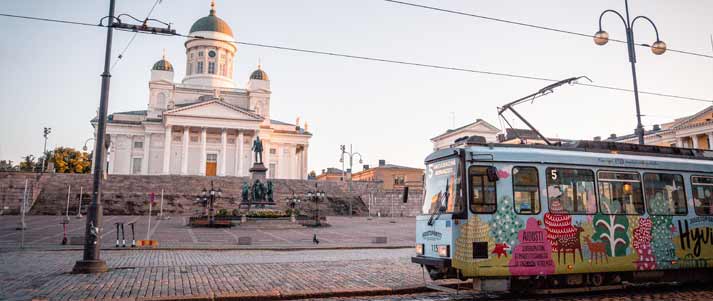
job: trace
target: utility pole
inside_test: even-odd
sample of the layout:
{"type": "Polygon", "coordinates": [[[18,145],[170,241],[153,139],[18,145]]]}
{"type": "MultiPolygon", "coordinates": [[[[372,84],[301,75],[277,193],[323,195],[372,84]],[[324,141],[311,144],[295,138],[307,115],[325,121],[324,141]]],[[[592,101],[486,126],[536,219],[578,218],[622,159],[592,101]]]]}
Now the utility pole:
{"type": "MultiPolygon", "coordinates": [[[[77,261],[73,269],[73,273],[102,273],[108,270],[106,262],[100,258],[100,233],[102,224],[101,185],[105,167],[107,147],[106,127],[107,111],[109,98],[111,53],[113,33],[113,28],[137,32],[143,32],[157,34],[175,35],[175,30],[172,30],[169,24],[158,21],[169,28],[160,28],[147,26],[148,19],[145,19],[141,25],[134,25],[126,23],[115,17],[115,0],[110,0],[108,16],[101,19],[108,19],[104,64],[104,70],[102,74],[100,102],[94,151],[94,163],[92,198],[87,214],[84,251],[82,260],[77,261]]],[[[126,16],[140,22],[141,21],[128,15],[123,14],[119,16],[126,16]]]]}

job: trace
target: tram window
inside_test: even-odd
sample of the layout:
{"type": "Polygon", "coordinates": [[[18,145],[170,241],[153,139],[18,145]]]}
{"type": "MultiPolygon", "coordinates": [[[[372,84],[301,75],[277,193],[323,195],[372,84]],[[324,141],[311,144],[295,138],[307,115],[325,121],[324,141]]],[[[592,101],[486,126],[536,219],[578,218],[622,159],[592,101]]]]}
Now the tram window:
{"type": "Polygon", "coordinates": [[[596,214],[596,203],[594,179],[594,175],[593,171],[584,169],[547,168],[547,188],[549,211],[553,213],[568,214],[596,214]]]}
{"type": "Polygon", "coordinates": [[[489,181],[487,174],[488,167],[484,166],[472,166],[469,170],[471,189],[471,196],[470,207],[472,212],[477,213],[492,213],[496,211],[496,183],[489,181]]]}
{"type": "Polygon", "coordinates": [[[637,173],[601,171],[597,173],[598,175],[599,205],[601,212],[605,214],[614,214],[637,215],[644,214],[644,207],[640,175],[637,173]]]}
{"type": "Polygon", "coordinates": [[[540,210],[540,199],[538,174],[537,169],[533,167],[514,167],[512,171],[513,179],[513,183],[514,209],[517,214],[539,214],[540,210]]]}
{"type": "Polygon", "coordinates": [[[685,215],[687,212],[686,200],[683,177],[681,175],[673,174],[646,173],[644,176],[644,192],[649,214],[654,215],[685,215]]]}
{"type": "Polygon", "coordinates": [[[696,214],[699,215],[706,216],[713,215],[713,177],[709,177],[693,176],[691,180],[693,195],[694,206],[696,214]]]}

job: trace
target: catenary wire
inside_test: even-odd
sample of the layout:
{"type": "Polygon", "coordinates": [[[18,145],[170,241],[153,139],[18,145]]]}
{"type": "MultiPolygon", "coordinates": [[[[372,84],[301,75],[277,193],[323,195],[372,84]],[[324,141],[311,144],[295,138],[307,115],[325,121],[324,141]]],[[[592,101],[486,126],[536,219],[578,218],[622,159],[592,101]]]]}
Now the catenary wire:
{"type": "MultiPolygon", "coordinates": [[[[170,36],[191,38],[212,40],[233,43],[241,45],[273,49],[304,53],[338,57],[396,64],[421,67],[444,70],[481,74],[513,78],[553,82],[560,81],[557,79],[509,73],[497,72],[442,65],[429,64],[382,58],[362,56],[333,52],[315,50],[258,43],[234,41],[236,40],[226,40],[181,34],[170,35],[170,36]]],[[[98,27],[106,27],[104,25],[53,19],[4,14],[0,13],[1,16],[60,23],[98,27]]],[[[713,100],[707,99],[644,91],[639,91],[640,94],[650,95],[682,100],[687,100],[710,103],[713,103],[713,100]]],[[[627,92],[635,92],[630,89],[601,85],[582,83],[574,83],[578,85],[608,90],[627,92]]],[[[138,32],[145,34],[154,34],[146,32],[138,32]]],[[[131,31],[132,30],[118,29],[117,30],[131,31]]]]}
{"type": "MultiPolygon", "coordinates": [[[[134,41],[138,34],[138,32],[135,32],[130,39],[127,44],[117,57],[116,61],[113,63],[110,70],[113,70],[116,66],[121,60],[124,56],[124,55],[128,50],[134,41]]],[[[145,19],[149,19],[151,15],[156,7],[163,0],[156,0],[151,8],[147,14],[147,15],[145,19]]]]}
{"type": "MultiPolygon", "coordinates": [[[[395,0],[382,0],[384,1],[401,5],[414,7],[447,13],[493,21],[514,25],[555,32],[579,36],[581,37],[592,38],[593,35],[573,31],[550,27],[515,21],[500,18],[492,17],[459,11],[447,9],[431,6],[414,3],[395,0]]],[[[673,52],[706,58],[713,58],[713,55],[710,55],[683,50],[673,49],[667,47],[667,51],[673,52]]],[[[609,41],[627,44],[628,43],[624,40],[609,38],[609,41]]],[[[633,43],[637,46],[644,47],[651,47],[650,45],[643,43],[633,43]]]]}

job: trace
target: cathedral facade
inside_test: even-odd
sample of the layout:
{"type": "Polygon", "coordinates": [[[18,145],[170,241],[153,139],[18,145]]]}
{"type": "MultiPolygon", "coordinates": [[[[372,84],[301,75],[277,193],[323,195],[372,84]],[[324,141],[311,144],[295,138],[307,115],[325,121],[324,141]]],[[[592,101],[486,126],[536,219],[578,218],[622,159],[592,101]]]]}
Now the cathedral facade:
{"type": "MultiPolygon", "coordinates": [[[[250,75],[245,88],[238,87],[233,78],[234,61],[237,50],[232,30],[226,22],[217,16],[213,3],[209,15],[196,21],[191,28],[190,35],[198,38],[188,38],[185,43],[186,53],[186,71],[181,83],[174,82],[174,70],[172,64],[164,57],[153,65],[149,84],[149,98],[146,110],[113,113],[109,115],[106,132],[110,139],[108,159],[108,174],[173,175],[232,176],[246,176],[255,159],[250,148],[258,135],[263,143],[263,160],[268,178],[307,179],[308,152],[309,140],[312,135],[305,126],[270,119],[270,79],[260,66],[250,75]]],[[[91,123],[96,127],[96,119],[91,123]]]]}

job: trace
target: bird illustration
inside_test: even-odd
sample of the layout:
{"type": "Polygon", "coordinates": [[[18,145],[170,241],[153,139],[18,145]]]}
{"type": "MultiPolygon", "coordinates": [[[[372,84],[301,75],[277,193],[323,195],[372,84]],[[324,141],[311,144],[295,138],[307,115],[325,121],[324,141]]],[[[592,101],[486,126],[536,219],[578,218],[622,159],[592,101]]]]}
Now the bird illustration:
{"type": "Polygon", "coordinates": [[[319,240],[317,238],[316,234],[314,234],[313,239],[313,243],[315,244],[319,244],[319,240]]]}

